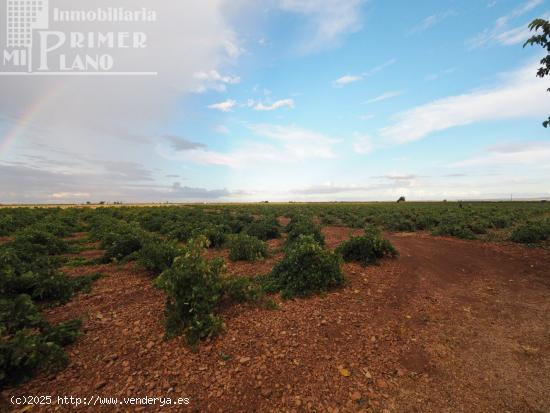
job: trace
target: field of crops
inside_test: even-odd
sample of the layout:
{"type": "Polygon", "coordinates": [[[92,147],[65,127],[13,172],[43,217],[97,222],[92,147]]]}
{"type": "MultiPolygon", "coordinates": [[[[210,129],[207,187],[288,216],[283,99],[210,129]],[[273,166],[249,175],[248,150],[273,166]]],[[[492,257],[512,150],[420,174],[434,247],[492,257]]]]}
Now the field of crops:
{"type": "MultiPolygon", "coordinates": [[[[545,202],[448,202],[442,203],[366,203],[127,206],[88,208],[0,208],[0,385],[5,406],[13,394],[100,394],[118,396],[179,396],[189,398],[191,411],[267,411],[443,411],[444,406],[462,406],[450,411],[507,411],[550,411],[550,350],[548,340],[550,289],[550,204],[545,202]],[[522,371],[523,378],[513,381],[511,372],[522,371]]],[[[106,405],[89,411],[113,411],[106,405]]],[[[35,406],[37,410],[49,411],[50,406],[35,406]]]]}

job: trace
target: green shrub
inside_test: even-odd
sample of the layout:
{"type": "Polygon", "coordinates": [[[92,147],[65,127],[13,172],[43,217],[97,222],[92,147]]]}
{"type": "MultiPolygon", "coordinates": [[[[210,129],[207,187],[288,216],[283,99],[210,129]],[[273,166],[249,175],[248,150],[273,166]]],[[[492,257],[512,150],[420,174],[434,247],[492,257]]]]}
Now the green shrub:
{"type": "Polygon", "coordinates": [[[19,330],[12,335],[7,335],[5,331],[0,325],[0,388],[18,384],[31,378],[37,370],[58,370],[66,364],[66,357],[61,347],[53,343],[44,341],[43,337],[30,329],[23,329],[19,330]]]}
{"type": "Polygon", "coordinates": [[[175,239],[179,241],[185,242],[192,237],[193,233],[196,228],[196,226],[192,224],[188,223],[173,223],[165,230],[169,238],[175,239]]]}
{"type": "Polygon", "coordinates": [[[389,257],[393,257],[398,255],[397,251],[389,241],[383,238],[380,232],[376,228],[372,227],[365,230],[365,235],[351,238],[340,245],[336,251],[341,254],[345,261],[353,261],[362,263],[364,265],[375,263],[380,259],[386,256],[389,257]]]}
{"type": "Polygon", "coordinates": [[[6,334],[13,334],[18,330],[25,328],[34,329],[42,329],[46,324],[39,309],[35,305],[30,296],[22,294],[12,298],[4,298],[0,299],[0,324],[5,330],[6,334]]]}
{"type": "Polygon", "coordinates": [[[16,385],[32,377],[37,370],[56,371],[63,367],[67,360],[62,347],[73,342],[76,338],[81,325],[80,320],[72,320],[53,326],[45,321],[29,296],[21,295],[11,299],[0,299],[0,389],[12,385],[16,385]]]}
{"type": "Polygon", "coordinates": [[[17,225],[14,219],[11,215],[3,215],[5,216],[0,216],[0,236],[6,236],[10,234],[17,229],[17,225]]]}
{"type": "Polygon", "coordinates": [[[533,223],[528,223],[518,227],[512,232],[511,239],[513,242],[529,244],[533,244],[550,239],[550,220],[533,223]]]}
{"type": "Polygon", "coordinates": [[[403,217],[401,217],[389,222],[386,226],[386,227],[389,231],[404,232],[413,232],[417,229],[415,223],[411,219],[407,219],[403,217]]]}
{"type": "Polygon", "coordinates": [[[314,293],[326,291],[334,287],[344,284],[344,276],[341,269],[341,257],[331,251],[324,249],[312,235],[301,235],[286,252],[284,258],[273,268],[269,287],[281,290],[283,297],[306,296],[314,293]]]}
{"type": "Polygon", "coordinates": [[[214,225],[203,228],[198,228],[193,231],[193,238],[203,236],[208,239],[208,246],[211,248],[218,248],[224,245],[227,239],[227,235],[223,226],[217,225],[214,225]]]}
{"type": "Polygon", "coordinates": [[[50,304],[55,304],[67,302],[75,292],[89,290],[91,283],[100,276],[95,274],[77,277],[69,277],[61,273],[57,269],[61,262],[60,258],[47,255],[39,255],[30,261],[25,261],[29,256],[28,251],[16,249],[20,244],[8,243],[0,246],[0,297],[11,297],[21,294],[27,294],[35,300],[48,302],[50,304]]]}
{"type": "Polygon", "coordinates": [[[251,223],[245,227],[244,232],[248,235],[253,236],[261,240],[266,241],[271,239],[275,239],[280,237],[280,227],[276,219],[277,218],[265,218],[251,223]]]}
{"type": "Polygon", "coordinates": [[[251,301],[256,301],[262,297],[262,288],[255,280],[245,277],[231,277],[223,280],[223,288],[224,292],[230,300],[240,303],[251,301]]]}
{"type": "Polygon", "coordinates": [[[69,246],[67,242],[48,232],[33,228],[28,228],[17,233],[13,241],[8,244],[15,249],[20,258],[26,261],[30,261],[41,255],[56,255],[68,252],[69,246]]]}
{"type": "Polygon", "coordinates": [[[163,272],[156,280],[156,285],[166,292],[166,323],[167,335],[171,337],[180,333],[184,333],[189,344],[193,345],[203,338],[214,336],[222,330],[223,323],[220,317],[214,313],[223,294],[223,285],[221,277],[223,269],[223,260],[217,259],[211,261],[207,260],[202,256],[202,252],[209,242],[203,237],[189,241],[189,245],[184,249],[182,254],[175,259],[171,268],[163,272]]]}
{"type": "Polygon", "coordinates": [[[337,225],[341,224],[341,223],[338,218],[335,217],[331,215],[321,215],[320,220],[321,224],[326,225],[337,225]]]}
{"type": "Polygon", "coordinates": [[[441,236],[453,236],[459,238],[471,240],[476,239],[476,236],[472,230],[466,226],[458,224],[441,224],[436,227],[432,230],[432,235],[441,236]]]}
{"type": "Polygon", "coordinates": [[[263,258],[267,256],[267,248],[265,243],[259,239],[255,237],[243,234],[238,234],[229,238],[229,258],[234,261],[240,260],[253,261],[263,258]]]}
{"type": "Polygon", "coordinates": [[[143,233],[131,227],[122,227],[115,231],[104,234],[101,240],[101,245],[105,252],[103,258],[103,262],[120,261],[134,253],[140,250],[143,244],[143,233]]]}
{"type": "Polygon", "coordinates": [[[324,245],[325,241],[324,237],[321,232],[321,228],[312,222],[308,220],[302,219],[292,220],[289,224],[287,228],[288,234],[285,244],[287,248],[292,246],[301,236],[311,236],[315,241],[321,245],[324,245]]]}
{"type": "Polygon", "coordinates": [[[171,267],[174,260],[179,254],[180,250],[177,245],[177,241],[166,241],[156,238],[152,238],[145,241],[142,247],[137,254],[137,264],[151,271],[156,274],[158,274],[171,267]]]}

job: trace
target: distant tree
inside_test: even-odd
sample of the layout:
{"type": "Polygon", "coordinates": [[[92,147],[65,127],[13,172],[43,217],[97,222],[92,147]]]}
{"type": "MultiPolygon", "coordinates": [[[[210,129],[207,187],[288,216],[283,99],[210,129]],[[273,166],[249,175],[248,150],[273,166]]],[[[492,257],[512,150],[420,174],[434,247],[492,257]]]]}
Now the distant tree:
{"type": "Polygon", "coordinates": [[[405,198],[404,196],[400,196],[398,200],[397,199],[397,203],[405,202],[405,198]]]}
{"type": "MultiPolygon", "coordinates": [[[[541,67],[537,70],[537,76],[542,78],[546,76],[550,75],[550,22],[540,18],[532,21],[528,26],[531,31],[537,31],[542,30],[542,33],[534,35],[525,42],[523,46],[537,44],[547,50],[547,54],[544,58],[540,60],[541,67]]],[[[550,123],[550,115],[543,123],[543,125],[546,129],[550,123]]],[[[550,93],[550,87],[546,90],[550,93]]]]}

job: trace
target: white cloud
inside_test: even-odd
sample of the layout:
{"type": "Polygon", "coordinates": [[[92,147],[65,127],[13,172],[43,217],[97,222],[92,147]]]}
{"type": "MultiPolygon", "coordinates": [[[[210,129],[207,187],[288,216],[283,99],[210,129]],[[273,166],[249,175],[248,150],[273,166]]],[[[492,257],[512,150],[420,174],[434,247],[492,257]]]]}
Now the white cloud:
{"type": "Polygon", "coordinates": [[[354,138],[353,148],[356,153],[361,154],[367,154],[372,152],[374,146],[372,142],[372,138],[366,134],[359,134],[355,133],[353,138],[354,138]]]}
{"type": "Polygon", "coordinates": [[[366,101],[365,103],[372,103],[381,101],[385,100],[402,95],[405,92],[401,91],[388,91],[366,101]]]}
{"type": "Polygon", "coordinates": [[[356,82],[362,80],[367,77],[371,76],[379,72],[385,68],[394,64],[397,60],[393,58],[359,75],[345,75],[335,80],[332,84],[336,87],[342,87],[348,84],[356,82]]]}
{"type": "Polygon", "coordinates": [[[503,45],[511,45],[522,44],[533,34],[526,25],[524,26],[520,26],[506,31],[495,35],[494,40],[499,43],[503,45]]]}
{"type": "Polygon", "coordinates": [[[235,106],[237,102],[235,100],[231,99],[230,99],[225,100],[225,101],[214,104],[209,105],[208,108],[218,110],[224,112],[230,112],[235,106]]]}
{"type": "Polygon", "coordinates": [[[401,113],[396,116],[396,122],[392,125],[379,130],[379,134],[386,143],[395,144],[403,143],[420,139],[432,133],[457,126],[466,125],[482,121],[505,119],[539,117],[546,114],[548,102],[548,97],[543,84],[543,80],[536,77],[536,65],[529,65],[505,77],[501,84],[492,88],[472,92],[445,98],[410,109],[401,113]]]}
{"type": "Polygon", "coordinates": [[[342,86],[359,81],[363,79],[363,75],[345,75],[341,77],[334,81],[334,85],[337,86],[342,86]]]}
{"type": "Polygon", "coordinates": [[[241,47],[241,46],[235,38],[236,37],[228,37],[223,40],[223,46],[224,50],[230,58],[235,59],[237,58],[244,53],[245,53],[245,49],[241,47]]]}
{"type": "Polygon", "coordinates": [[[369,120],[375,117],[375,115],[373,114],[364,114],[359,116],[359,119],[364,120],[369,120]]]}
{"type": "Polygon", "coordinates": [[[91,196],[90,193],[78,192],[57,192],[59,193],[55,193],[51,194],[51,198],[63,200],[61,199],[72,199],[76,198],[79,199],[84,198],[88,198],[91,196]]]}
{"type": "Polygon", "coordinates": [[[409,35],[424,31],[441,22],[447,18],[452,16],[456,16],[458,14],[452,10],[448,10],[438,14],[431,15],[425,18],[419,23],[410,29],[408,32],[409,35]]]}
{"type": "Polygon", "coordinates": [[[178,153],[168,146],[161,146],[157,149],[162,156],[169,159],[190,161],[196,163],[227,166],[233,168],[243,168],[271,163],[284,164],[300,162],[311,159],[328,159],[334,157],[332,148],[338,141],[323,134],[291,125],[256,124],[249,127],[251,131],[260,138],[268,139],[268,142],[260,142],[256,141],[247,143],[240,147],[226,152],[215,151],[204,148],[196,148],[178,153]]]}
{"type": "Polygon", "coordinates": [[[489,165],[496,166],[524,165],[535,166],[546,166],[550,165],[550,142],[536,141],[529,141],[527,142],[520,142],[506,143],[488,148],[483,155],[453,163],[451,167],[462,167],[485,166],[489,165]]]}
{"type": "Polygon", "coordinates": [[[217,125],[214,129],[215,132],[222,134],[229,134],[230,132],[229,128],[227,126],[223,125],[217,125]]]}
{"type": "Polygon", "coordinates": [[[202,93],[211,90],[222,92],[226,90],[226,85],[231,84],[236,84],[240,83],[240,77],[236,76],[223,76],[216,70],[212,70],[207,72],[196,72],[193,77],[200,83],[193,89],[197,93],[202,93]]]}
{"type": "Polygon", "coordinates": [[[393,58],[379,65],[372,68],[363,74],[364,78],[365,77],[371,76],[396,63],[398,59],[393,58]]]}
{"type": "Polygon", "coordinates": [[[260,136],[264,136],[273,139],[284,141],[304,141],[313,142],[317,144],[324,144],[335,143],[338,141],[323,134],[313,131],[295,126],[296,125],[282,125],[262,124],[250,125],[250,129],[260,136]]]}
{"type": "MultiPolygon", "coordinates": [[[[506,15],[499,17],[492,28],[485,30],[472,38],[467,40],[466,44],[470,49],[474,49],[495,44],[506,45],[513,45],[523,43],[533,34],[527,27],[528,21],[522,25],[512,28],[508,28],[508,23],[512,20],[523,15],[544,2],[541,0],[529,0],[506,15]]],[[[546,13],[541,17],[547,19],[550,14],[546,13]]]]}
{"type": "Polygon", "coordinates": [[[280,0],[277,7],[284,11],[300,14],[308,18],[307,33],[303,42],[302,48],[305,51],[310,51],[332,46],[339,41],[342,35],[354,32],[360,29],[361,25],[360,12],[363,0],[280,0]]]}
{"type": "Polygon", "coordinates": [[[454,73],[456,69],[453,66],[452,68],[448,68],[439,72],[427,75],[425,79],[430,81],[439,79],[440,78],[448,75],[454,73]]]}
{"type": "Polygon", "coordinates": [[[496,24],[498,26],[502,26],[506,25],[508,21],[514,18],[521,16],[526,13],[533,9],[544,2],[544,0],[528,0],[513,10],[508,14],[497,19],[496,24]]]}
{"type": "MultiPolygon", "coordinates": [[[[103,159],[117,162],[122,158],[153,168],[165,159],[151,156],[152,137],[162,135],[171,119],[180,117],[185,108],[182,103],[203,82],[194,75],[207,69],[221,72],[230,65],[238,54],[239,41],[227,15],[226,2],[221,0],[175,2],[171,0],[117,0],[116,7],[132,10],[148,9],[156,11],[158,18],[157,22],[114,23],[83,22],[63,23],[63,30],[87,33],[117,31],[143,32],[148,35],[147,46],[144,50],[124,49],[112,49],[107,52],[115,59],[115,70],[148,71],[158,72],[157,76],[85,76],[68,78],[49,76],[0,78],[0,116],[10,118],[9,122],[2,122],[1,129],[10,129],[11,139],[17,143],[2,149],[0,156],[5,161],[32,155],[41,155],[50,160],[64,161],[64,166],[48,165],[43,169],[54,172],[62,170],[64,177],[78,177],[87,172],[87,186],[95,190],[84,190],[93,194],[105,194],[114,189],[114,184],[92,173],[94,166],[83,165],[67,153],[73,153],[92,159],[103,159]]],[[[84,192],[77,189],[68,190],[57,184],[39,189],[25,185],[24,176],[15,174],[12,178],[22,200],[34,191],[44,199],[55,193],[84,192]]],[[[113,7],[112,0],[90,0],[79,5],[84,10],[113,7]]],[[[75,7],[73,0],[56,0],[56,7],[69,10],[75,7]]],[[[232,6],[232,12],[239,12],[241,5],[232,6]]],[[[82,50],[81,54],[93,54],[94,50],[82,50]]]]}
{"type": "Polygon", "coordinates": [[[293,99],[281,99],[283,100],[278,100],[274,102],[271,104],[267,104],[267,105],[261,102],[257,103],[254,107],[254,110],[259,111],[270,111],[286,107],[293,109],[295,107],[295,103],[293,99]]]}

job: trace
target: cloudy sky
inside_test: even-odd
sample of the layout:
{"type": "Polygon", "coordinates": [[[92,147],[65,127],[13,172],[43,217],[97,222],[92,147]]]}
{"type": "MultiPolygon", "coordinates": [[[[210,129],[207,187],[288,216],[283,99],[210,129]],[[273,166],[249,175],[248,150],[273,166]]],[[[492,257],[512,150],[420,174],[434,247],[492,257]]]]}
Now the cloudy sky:
{"type": "MultiPolygon", "coordinates": [[[[50,0],[50,7],[91,9],[103,6],[137,8],[144,6],[157,12],[158,20],[137,25],[149,35],[147,49],[140,53],[124,50],[113,52],[117,60],[136,71],[158,71],[158,76],[0,76],[0,203],[113,201],[136,202],[299,200],[393,200],[402,194],[411,200],[467,199],[550,196],[550,131],[540,125],[550,113],[550,80],[535,77],[537,63],[543,55],[541,48],[521,48],[529,33],[526,25],[535,17],[550,17],[548,0],[478,0],[474,1],[428,0],[422,2],[369,0],[187,0],[50,0]]],[[[85,23],[72,30],[121,30],[117,24],[85,23]]],[[[1,10],[0,23],[5,23],[5,10],[1,10]]]]}

